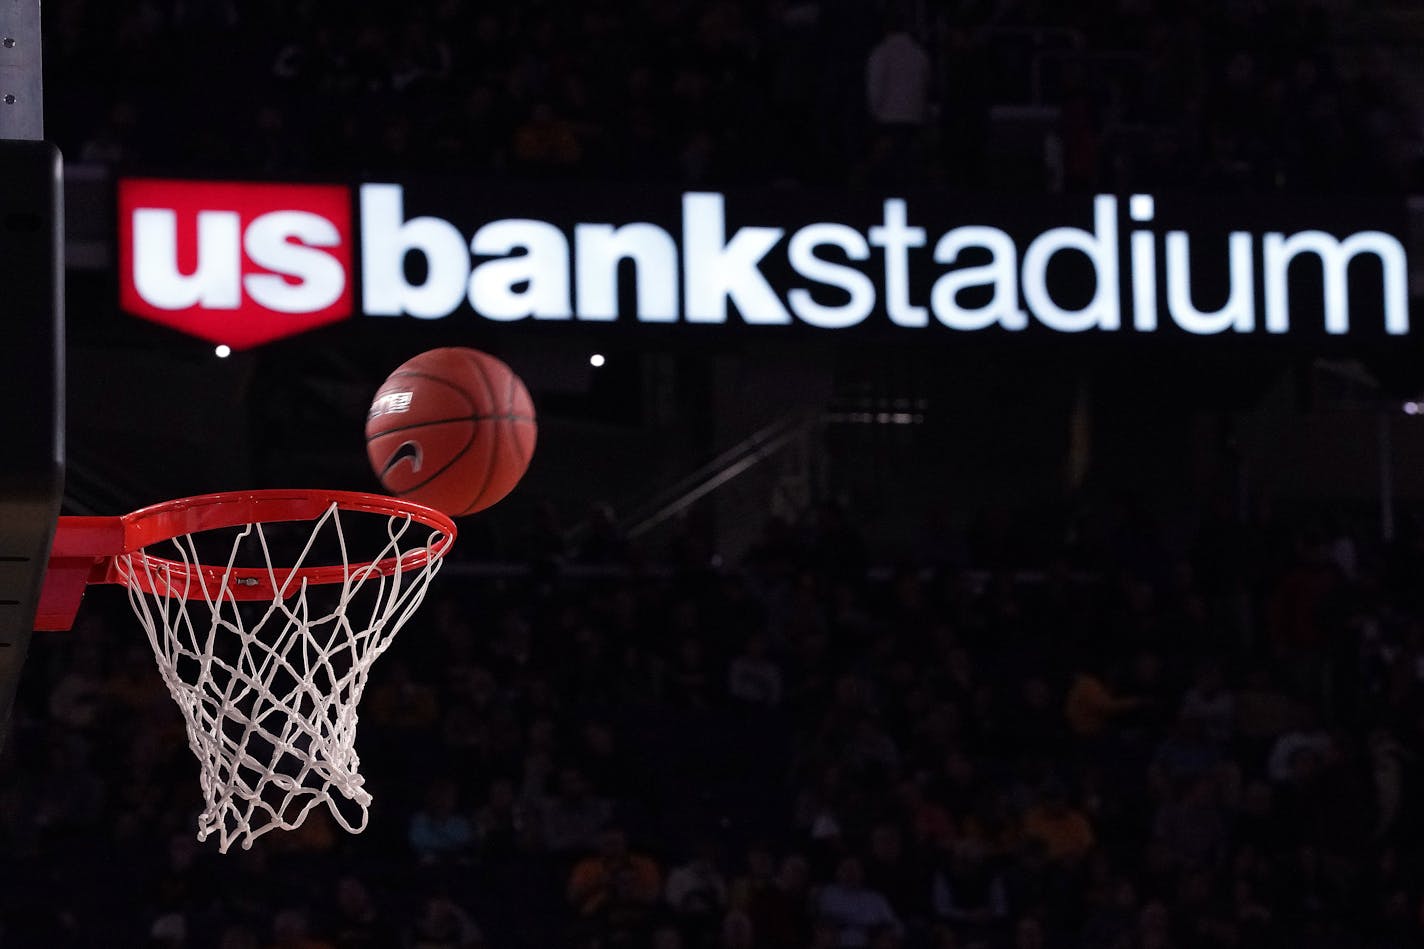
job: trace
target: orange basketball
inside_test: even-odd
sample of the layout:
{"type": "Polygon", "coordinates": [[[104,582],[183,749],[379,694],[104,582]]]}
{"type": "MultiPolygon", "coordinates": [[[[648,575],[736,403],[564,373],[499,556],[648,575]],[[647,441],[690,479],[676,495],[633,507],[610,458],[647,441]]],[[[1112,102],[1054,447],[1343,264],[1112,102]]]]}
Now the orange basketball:
{"type": "Polygon", "coordinates": [[[375,393],[365,427],[368,456],[377,476],[387,492],[458,517],[485,509],[504,498],[526,472],[536,444],[537,428],[533,404],[521,379],[501,360],[474,349],[453,347],[430,350],[414,357],[395,369],[375,393]]]}

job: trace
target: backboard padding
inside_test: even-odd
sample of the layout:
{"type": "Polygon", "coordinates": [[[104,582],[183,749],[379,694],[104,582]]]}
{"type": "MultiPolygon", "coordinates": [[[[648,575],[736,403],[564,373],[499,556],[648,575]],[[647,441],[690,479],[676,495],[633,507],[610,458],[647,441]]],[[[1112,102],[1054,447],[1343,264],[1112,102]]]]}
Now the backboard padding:
{"type": "Polygon", "coordinates": [[[62,165],[57,148],[45,142],[0,140],[0,326],[0,402],[6,417],[0,451],[0,744],[8,733],[14,695],[33,628],[40,587],[61,505],[64,471],[64,374],[62,165]]]}

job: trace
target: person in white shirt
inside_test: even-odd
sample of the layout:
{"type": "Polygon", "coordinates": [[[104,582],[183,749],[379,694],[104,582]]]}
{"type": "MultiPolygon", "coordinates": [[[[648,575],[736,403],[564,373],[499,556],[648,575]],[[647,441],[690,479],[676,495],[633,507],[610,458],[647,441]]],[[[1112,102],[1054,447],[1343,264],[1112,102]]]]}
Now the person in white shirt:
{"type": "Polygon", "coordinates": [[[719,920],[724,916],[728,898],[728,887],[725,878],[717,864],[717,850],[715,842],[709,839],[700,841],[691,859],[671,870],[668,876],[664,892],[665,900],[676,916],[692,926],[710,931],[712,921],[719,920]]]}
{"type": "Polygon", "coordinates": [[[837,866],[836,882],[828,885],[821,890],[817,903],[819,921],[835,926],[839,933],[838,946],[853,949],[870,946],[874,934],[887,929],[903,935],[903,925],[884,894],[865,886],[863,869],[859,859],[852,856],[843,858],[837,866]]]}
{"type": "Polygon", "coordinates": [[[918,40],[898,22],[892,21],[887,27],[885,34],[868,56],[866,82],[869,113],[876,124],[883,126],[908,126],[918,128],[928,121],[932,71],[931,57],[918,40]]]}
{"type": "Polygon", "coordinates": [[[899,177],[909,172],[924,128],[930,117],[930,95],[933,79],[931,58],[921,43],[896,19],[891,19],[881,39],[871,51],[866,64],[866,88],[868,112],[876,131],[872,147],[872,162],[892,176],[899,177]]]}

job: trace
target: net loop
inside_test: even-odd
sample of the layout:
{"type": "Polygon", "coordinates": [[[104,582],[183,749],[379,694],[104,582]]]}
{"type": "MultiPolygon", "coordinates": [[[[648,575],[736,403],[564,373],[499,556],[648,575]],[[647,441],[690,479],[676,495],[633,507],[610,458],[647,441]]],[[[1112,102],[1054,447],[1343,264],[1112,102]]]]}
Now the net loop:
{"type": "Polygon", "coordinates": [[[325,805],[340,827],[357,834],[366,827],[371,796],[365,788],[355,744],[359,705],[371,667],[422,603],[455,531],[446,517],[416,517],[407,509],[350,511],[334,499],[313,519],[304,543],[282,547],[272,535],[294,528],[256,521],[232,527],[224,538],[209,530],[182,533],[156,545],[114,556],[113,567],[147,636],[165,684],[184,717],[189,746],[198,760],[204,807],[198,819],[198,840],[216,835],[221,853],[237,841],[245,848],[271,829],[295,830],[318,805],[325,805]],[[363,547],[364,562],[351,563],[347,518],[369,521],[385,516],[384,539],[373,556],[363,547]],[[215,567],[214,545],[228,545],[220,567],[215,567]],[[253,599],[253,587],[271,592],[253,599]]]}

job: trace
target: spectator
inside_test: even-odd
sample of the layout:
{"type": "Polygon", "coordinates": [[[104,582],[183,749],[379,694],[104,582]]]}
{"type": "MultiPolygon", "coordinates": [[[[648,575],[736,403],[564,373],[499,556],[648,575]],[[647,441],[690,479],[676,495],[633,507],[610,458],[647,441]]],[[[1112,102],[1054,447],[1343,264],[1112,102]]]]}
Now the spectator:
{"type": "Polygon", "coordinates": [[[1303,774],[1314,772],[1334,750],[1334,744],[1329,734],[1318,726],[1315,716],[1312,712],[1304,711],[1296,727],[1280,735],[1271,748],[1266,765],[1266,772],[1274,782],[1288,782],[1303,774]]]}
{"type": "Polygon", "coordinates": [[[912,852],[905,846],[904,835],[898,823],[883,820],[872,827],[869,835],[868,848],[863,864],[865,881],[868,888],[884,895],[902,918],[927,918],[929,909],[930,881],[928,870],[919,859],[917,852],[912,852]]]}
{"type": "Polygon", "coordinates": [[[1149,774],[1160,789],[1178,781],[1189,780],[1214,771],[1222,763],[1222,752],[1219,745],[1207,738],[1202,720],[1182,713],[1178,715],[1172,727],[1172,731],[1156,750],[1149,766],[1149,774]]]}
{"type": "Polygon", "coordinates": [[[719,949],[754,949],[757,945],[757,938],[756,931],[749,917],[744,913],[735,910],[727,914],[723,922],[719,949]]]}
{"type": "Polygon", "coordinates": [[[1302,712],[1299,707],[1273,680],[1272,670],[1255,666],[1246,674],[1243,686],[1234,694],[1238,735],[1251,746],[1269,745],[1281,734],[1291,728],[1302,712]]]}
{"type": "Polygon", "coordinates": [[[880,40],[870,53],[866,65],[866,91],[869,114],[876,127],[879,138],[876,145],[888,151],[888,172],[903,174],[909,170],[929,115],[929,99],[933,77],[931,59],[922,44],[909,32],[900,16],[890,15],[880,40]]]}
{"type": "Polygon", "coordinates": [[[698,843],[695,853],[689,861],[671,869],[668,873],[665,890],[665,898],[672,910],[682,922],[685,930],[701,933],[710,933],[715,922],[723,919],[728,898],[728,885],[717,863],[717,847],[711,839],[704,839],[698,843]]]}
{"type": "Polygon", "coordinates": [[[936,918],[946,923],[958,939],[968,943],[990,939],[1007,920],[1009,909],[1006,882],[989,860],[983,845],[972,841],[964,841],[943,854],[945,858],[932,877],[932,904],[936,918]]]}
{"type": "Polygon", "coordinates": [[[1137,888],[1129,881],[1108,873],[1090,893],[1088,911],[1082,929],[1081,942],[1086,945],[1101,946],[1130,946],[1136,926],[1138,902],[1137,888]]]}
{"type": "Polygon", "coordinates": [[[1045,949],[1046,942],[1043,924],[1036,918],[1030,916],[1019,919],[1014,928],[1014,936],[1013,949],[1045,949]]]}
{"type": "Polygon", "coordinates": [[[466,911],[448,898],[432,897],[424,901],[419,915],[412,926],[408,939],[409,949],[483,949],[486,943],[482,932],[466,911]]]}
{"type": "Polygon", "coordinates": [[[592,930],[602,942],[614,945],[629,945],[642,938],[655,923],[659,914],[655,900],[647,898],[644,882],[640,881],[638,872],[631,866],[621,865],[612,869],[606,896],[583,915],[592,923],[592,930]]]}
{"type": "Polygon", "coordinates": [[[1385,839],[1399,821],[1403,812],[1408,784],[1406,777],[1411,771],[1417,757],[1387,727],[1373,730],[1368,741],[1374,782],[1376,822],[1374,833],[1377,839],[1385,839]]]}
{"type": "Polygon", "coordinates": [[[781,669],[767,654],[767,643],[765,637],[757,634],[748,638],[744,652],[734,659],[729,667],[728,682],[728,692],[734,700],[755,706],[762,706],[773,709],[781,704],[783,687],[781,669]]]}
{"type": "Polygon", "coordinates": [[[610,827],[600,832],[598,852],[579,861],[574,867],[567,886],[567,900],[580,915],[590,917],[602,914],[610,902],[618,902],[624,910],[632,909],[634,904],[650,906],[656,903],[661,893],[661,872],[656,862],[648,856],[630,851],[624,831],[617,827],[610,827]]]}
{"type": "MultiPolygon", "coordinates": [[[[769,873],[772,860],[770,853],[764,853],[765,868],[752,870],[752,878],[746,889],[745,908],[759,944],[792,946],[808,944],[812,932],[810,870],[807,859],[797,854],[786,855],[774,877],[762,876],[763,872],[769,873]]],[[[762,859],[762,855],[753,855],[753,861],[762,859]]]]}
{"type": "Polygon", "coordinates": [[[1228,840],[1225,823],[1215,803],[1216,785],[1211,776],[1199,774],[1179,780],[1172,795],[1158,809],[1152,831],[1154,864],[1161,870],[1172,871],[1183,869],[1215,869],[1224,862],[1228,840]]]}
{"type": "Polygon", "coordinates": [[[1070,727],[1077,736],[1090,739],[1102,736],[1115,719],[1125,713],[1141,707],[1142,699],[1131,696],[1119,696],[1112,692],[1101,673],[1085,669],[1076,673],[1065,700],[1066,716],[1070,727]]]}
{"type": "Polygon", "coordinates": [[[1053,749],[1061,747],[1068,735],[1060,702],[1045,676],[1031,673],[1018,680],[1012,694],[1001,698],[1002,709],[994,723],[997,739],[1003,748],[1016,750],[1020,754],[1032,756],[1052,753],[1053,749]]]}
{"type": "Polygon", "coordinates": [[[838,863],[834,882],[824,887],[817,898],[817,910],[820,920],[834,928],[837,935],[836,945],[843,947],[868,947],[873,945],[873,936],[883,928],[888,928],[898,935],[903,933],[903,926],[894,909],[883,894],[866,886],[861,862],[857,857],[847,856],[838,863]]]}
{"type": "Polygon", "coordinates": [[[346,876],[337,882],[334,920],[331,929],[335,949],[378,949],[398,943],[399,933],[382,915],[365,884],[355,876],[346,876]]]}
{"type": "Polygon", "coordinates": [[[541,818],[543,843],[551,852],[564,853],[593,846],[606,837],[599,833],[612,816],[612,804],[606,799],[594,794],[582,772],[575,768],[566,768],[560,773],[558,794],[544,802],[541,818]]]}
{"type": "Polygon", "coordinates": [[[1195,682],[1183,697],[1179,714],[1184,718],[1199,722],[1204,736],[1210,741],[1220,746],[1227,746],[1235,735],[1235,698],[1227,688],[1219,664],[1206,662],[1198,671],[1195,682]]]}
{"type": "Polygon", "coordinates": [[[430,864],[467,858],[475,840],[474,828],[469,818],[459,810],[459,789],[453,780],[442,778],[433,782],[427,794],[425,807],[412,816],[409,829],[409,843],[422,864],[430,864]]]}
{"type": "Polygon", "coordinates": [[[408,666],[404,662],[392,661],[386,671],[384,681],[372,691],[363,709],[378,726],[408,733],[427,733],[438,721],[438,696],[433,687],[414,678],[408,666]]]}
{"type": "Polygon", "coordinates": [[[272,922],[273,939],[270,949],[334,949],[328,941],[312,937],[307,914],[299,909],[289,909],[278,913],[272,922]]]}
{"type": "Polygon", "coordinates": [[[1043,789],[1040,800],[1024,813],[1021,832],[1026,840],[1041,845],[1048,860],[1055,863],[1076,864],[1085,858],[1095,845],[1096,839],[1090,822],[1085,814],[1069,802],[1066,788],[1059,781],[1050,781],[1043,789]]]}
{"type": "Polygon", "coordinates": [[[182,913],[169,913],[160,917],[153,922],[149,935],[150,939],[149,945],[156,949],[182,949],[189,945],[187,921],[182,913]]]}
{"type": "Polygon", "coordinates": [[[745,850],[743,871],[733,878],[728,889],[728,901],[730,906],[736,909],[746,910],[757,896],[775,886],[776,859],[772,851],[765,841],[755,839],[745,850]]]}
{"type": "Polygon", "coordinates": [[[1144,949],[1174,949],[1176,942],[1172,936],[1170,913],[1166,906],[1158,900],[1145,905],[1140,913],[1137,935],[1137,945],[1144,949]]]}
{"type": "Polygon", "coordinates": [[[572,123],[558,114],[552,104],[546,102],[535,105],[528,119],[516,129],[512,149],[514,160],[528,170],[538,171],[577,164],[583,158],[583,148],[572,123]]]}
{"type": "Polygon", "coordinates": [[[474,828],[479,851],[487,859],[509,858],[534,846],[531,836],[535,830],[523,804],[517,798],[512,781],[507,778],[497,778],[491,782],[486,802],[477,810],[474,820],[474,828]]]}

